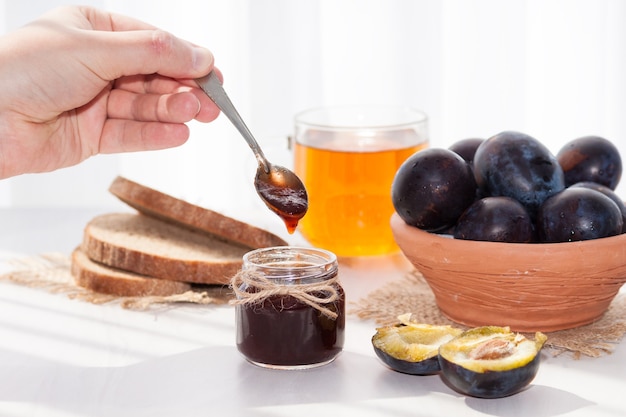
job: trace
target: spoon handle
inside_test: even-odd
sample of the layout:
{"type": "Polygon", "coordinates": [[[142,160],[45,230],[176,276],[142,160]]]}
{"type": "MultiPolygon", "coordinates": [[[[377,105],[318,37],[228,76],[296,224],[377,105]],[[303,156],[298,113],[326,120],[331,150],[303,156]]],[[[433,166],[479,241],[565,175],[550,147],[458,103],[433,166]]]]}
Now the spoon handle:
{"type": "Polygon", "coordinates": [[[265,157],[263,152],[259,145],[234,106],[225,91],[219,79],[214,71],[212,71],[205,76],[195,80],[200,87],[215,103],[237,129],[246,141],[254,153],[259,164],[262,165],[267,174],[270,170],[270,165],[265,157]]]}

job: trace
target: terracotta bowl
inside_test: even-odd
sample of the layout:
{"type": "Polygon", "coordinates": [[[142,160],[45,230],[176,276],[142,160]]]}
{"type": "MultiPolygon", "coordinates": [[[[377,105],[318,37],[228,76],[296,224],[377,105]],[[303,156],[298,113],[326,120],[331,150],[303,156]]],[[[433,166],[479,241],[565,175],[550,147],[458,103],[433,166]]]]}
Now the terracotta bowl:
{"type": "Polygon", "coordinates": [[[408,225],[395,212],[390,221],[396,242],[407,258],[424,277],[431,288],[441,312],[453,321],[469,326],[497,325],[511,327],[514,331],[527,332],[541,331],[547,332],[577,327],[593,322],[601,317],[626,280],[626,234],[607,238],[577,242],[541,244],[526,244],[468,241],[426,232],[408,225]]]}

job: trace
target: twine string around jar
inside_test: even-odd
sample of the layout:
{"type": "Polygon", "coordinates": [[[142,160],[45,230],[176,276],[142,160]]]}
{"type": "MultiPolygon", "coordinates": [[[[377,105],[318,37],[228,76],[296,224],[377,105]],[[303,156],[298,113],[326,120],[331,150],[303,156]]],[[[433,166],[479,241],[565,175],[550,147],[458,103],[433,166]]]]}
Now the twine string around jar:
{"type": "Polygon", "coordinates": [[[260,303],[269,297],[276,295],[286,295],[291,296],[304,303],[314,308],[330,319],[334,320],[338,317],[338,313],[324,306],[339,299],[340,296],[334,284],[337,282],[337,276],[327,279],[322,282],[305,284],[282,285],[272,280],[257,272],[249,270],[240,270],[231,280],[230,286],[236,297],[228,303],[235,305],[255,304],[260,303]],[[249,292],[240,288],[244,286],[247,287],[254,287],[257,291],[253,292],[249,292]],[[319,296],[315,294],[324,294],[324,296],[319,296]]]}

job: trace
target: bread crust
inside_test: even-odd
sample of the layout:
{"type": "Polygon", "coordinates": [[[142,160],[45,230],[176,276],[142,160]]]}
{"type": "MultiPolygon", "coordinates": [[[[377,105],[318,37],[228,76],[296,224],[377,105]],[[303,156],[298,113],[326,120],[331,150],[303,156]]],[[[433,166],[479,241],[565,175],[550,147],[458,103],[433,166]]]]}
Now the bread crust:
{"type": "Polygon", "coordinates": [[[175,281],[204,284],[227,284],[241,267],[243,255],[250,249],[243,246],[221,240],[214,236],[183,228],[140,213],[108,213],[93,218],[85,227],[81,249],[90,259],[108,266],[146,276],[175,281]]]}
{"type": "Polygon", "coordinates": [[[150,216],[188,228],[212,234],[226,240],[234,242],[252,249],[275,246],[285,246],[289,244],[280,237],[270,232],[221,214],[206,208],[195,205],[156,190],[137,183],[121,176],[117,176],[110,186],[109,191],[122,201],[144,214],[150,216]]]}
{"type": "Polygon", "coordinates": [[[136,296],[140,297],[147,296],[166,296],[184,293],[191,290],[191,285],[182,282],[153,278],[109,267],[92,261],[79,247],[72,252],[71,272],[75,282],[79,286],[90,290],[99,293],[125,297],[136,296]]]}

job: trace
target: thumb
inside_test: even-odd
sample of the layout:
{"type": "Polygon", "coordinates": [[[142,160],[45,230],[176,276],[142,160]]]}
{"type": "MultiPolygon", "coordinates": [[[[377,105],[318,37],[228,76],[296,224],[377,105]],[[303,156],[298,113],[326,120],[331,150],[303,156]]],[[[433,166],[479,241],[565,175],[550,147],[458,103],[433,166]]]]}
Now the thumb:
{"type": "Polygon", "coordinates": [[[143,74],[158,74],[172,78],[183,79],[197,78],[207,74],[213,69],[214,57],[208,49],[195,45],[160,29],[148,29],[144,30],[124,31],[119,32],[89,31],[87,35],[99,38],[82,44],[91,48],[87,56],[92,56],[94,66],[93,70],[106,80],[111,81],[124,76],[143,74]],[[93,45],[98,45],[99,51],[95,51],[93,45]]]}

